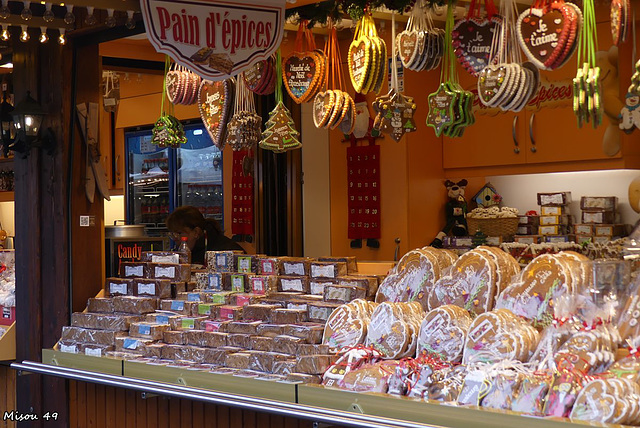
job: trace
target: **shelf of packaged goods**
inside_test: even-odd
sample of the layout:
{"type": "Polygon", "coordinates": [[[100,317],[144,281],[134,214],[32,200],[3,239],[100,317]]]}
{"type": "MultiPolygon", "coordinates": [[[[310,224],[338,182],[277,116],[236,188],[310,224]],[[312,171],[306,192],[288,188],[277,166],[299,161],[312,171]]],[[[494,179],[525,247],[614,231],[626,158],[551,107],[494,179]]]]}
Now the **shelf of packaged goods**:
{"type": "Polygon", "coordinates": [[[7,202],[14,201],[15,197],[15,195],[14,191],[0,191],[0,202],[7,202]]]}
{"type": "Polygon", "coordinates": [[[274,400],[286,402],[296,402],[296,384],[290,383],[279,383],[273,381],[241,377],[225,374],[219,374],[161,366],[125,361],[124,366],[124,373],[125,377],[155,381],[222,392],[267,398],[274,400]]]}
{"type": "Polygon", "coordinates": [[[298,403],[302,405],[314,406],[339,411],[347,411],[356,412],[375,417],[395,419],[433,426],[452,428],[509,428],[513,427],[524,428],[574,428],[586,425],[612,428],[622,426],[593,422],[571,421],[567,419],[555,418],[541,418],[505,411],[448,405],[403,397],[397,397],[386,394],[366,393],[359,393],[314,385],[298,385],[298,403]]]}
{"type": "Polygon", "coordinates": [[[16,344],[15,321],[6,331],[0,338],[0,361],[6,361],[15,359],[16,351],[16,344]]]}
{"type": "Polygon", "coordinates": [[[76,354],[57,351],[53,349],[42,349],[42,359],[43,363],[55,366],[65,367],[70,369],[89,370],[95,372],[116,375],[123,375],[123,360],[117,358],[97,357],[80,354],[76,354]]]}

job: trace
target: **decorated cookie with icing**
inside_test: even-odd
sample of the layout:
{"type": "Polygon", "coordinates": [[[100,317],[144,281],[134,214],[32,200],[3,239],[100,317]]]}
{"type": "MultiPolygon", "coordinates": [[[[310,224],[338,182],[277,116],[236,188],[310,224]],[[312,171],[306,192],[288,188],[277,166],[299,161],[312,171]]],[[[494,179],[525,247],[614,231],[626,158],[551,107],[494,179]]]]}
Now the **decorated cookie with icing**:
{"type": "Polygon", "coordinates": [[[404,320],[402,316],[392,303],[385,302],[379,305],[372,314],[370,323],[368,327],[365,344],[377,350],[385,359],[397,359],[405,354],[409,345],[411,339],[409,326],[404,320]]]}
{"type": "Polygon", "coordinates": [[[471,318],[467,312],[456,306],[449,306],[445,305],[431,311],[427,314],[422,322],[419,333],[417,347],[417,355],[420,356],[423,352],[427,354],[436,354],[440,356],[446,361],[456,362],[461,360],[467,332],[471,324],[471,318]]]}

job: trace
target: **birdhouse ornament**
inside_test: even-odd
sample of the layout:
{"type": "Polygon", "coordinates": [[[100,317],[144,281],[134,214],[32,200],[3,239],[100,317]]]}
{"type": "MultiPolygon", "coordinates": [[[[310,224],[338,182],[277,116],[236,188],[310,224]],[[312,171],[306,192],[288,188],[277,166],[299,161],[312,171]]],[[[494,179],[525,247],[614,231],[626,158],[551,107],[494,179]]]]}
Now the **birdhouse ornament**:
{"type": "Polygon", "coordinates": [[[486,183],[474,196],[472,199],[476,203],[478,207],[486,208],[499,205],[502,200],[502,198],[494,187],[490,183],[486,183]]]}

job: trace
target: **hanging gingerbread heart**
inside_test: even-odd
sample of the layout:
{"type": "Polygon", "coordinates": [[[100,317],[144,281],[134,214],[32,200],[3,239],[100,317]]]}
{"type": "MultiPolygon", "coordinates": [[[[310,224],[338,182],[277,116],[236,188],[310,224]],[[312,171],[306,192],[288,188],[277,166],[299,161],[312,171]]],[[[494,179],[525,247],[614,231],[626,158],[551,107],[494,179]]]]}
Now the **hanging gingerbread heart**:
{"type": "Polygon", "coordinates": [[[352,83],[356,92],[361,92],[367,80],[369,71],[371,64],[371,43],[368,38],[362,38],[352,42],[349,48],[348,55],[348,68],[352,83]]]}
{"type": "Polygon", "coordinates": [[[294,101],[299,104],[311,98],[313,89],[320,77],[320,73],[321,69],[318,63],[318,56],[313,52],[305,52],[303,53],[297,52],[290,55],[284,62],[283,76],[286,90],[294,101]]]}
{"type": "Polygon", "coordinates": [[[228,120],[233,98],[233,83],[231,79],[215,81],[202,80],[198,94],[198,106],[201,118],[206,129],[214,144],[221,149],[224,147],[224,137],[227,120],[228,120]]]}
{"type": "Polygon", "coordinates": [[[492,58],[490,56],[492,39],[494,33],[502,20],[497,16],[493,16],[485,19],[472,18],[460,20],[454,28],[452,35],[454,51],[459,62],[471,75],[476,76],[484,68],[491,63],[492,58]]]}

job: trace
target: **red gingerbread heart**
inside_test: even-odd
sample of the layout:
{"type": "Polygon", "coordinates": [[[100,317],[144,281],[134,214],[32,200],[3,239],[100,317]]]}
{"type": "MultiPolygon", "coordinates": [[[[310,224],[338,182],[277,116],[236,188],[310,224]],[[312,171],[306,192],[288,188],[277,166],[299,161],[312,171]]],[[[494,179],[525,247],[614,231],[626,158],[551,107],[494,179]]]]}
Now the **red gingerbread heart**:
{"type": "Polygon", "coordinates": [[[553,65],[565,50],[566,45],[572,25],[569,9],[562,9],[563,5],[553,4],[558,7],[552,7],[549,11],[545,12],[541,9],[533,8],[525,10],[519,17],[517,27],[519,41],[523,50],[531,62],[541,69],[553,70],[553,65]]]}

